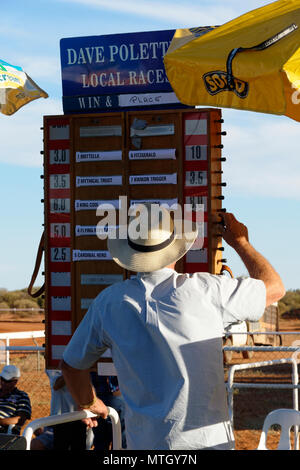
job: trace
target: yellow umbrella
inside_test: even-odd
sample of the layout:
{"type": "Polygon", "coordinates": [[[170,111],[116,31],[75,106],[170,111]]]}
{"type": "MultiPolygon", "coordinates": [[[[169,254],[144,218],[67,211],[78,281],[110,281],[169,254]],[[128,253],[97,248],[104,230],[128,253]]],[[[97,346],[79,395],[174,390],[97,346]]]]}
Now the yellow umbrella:
{"type": "Polygon", "coordinates": [[[42,97],[47,99],[48,94],[44,91],[18,66],[12,65],[4,61],[0,60],[0,112],[6,115],[12,115],[21,107],[34,100],[42,97]]]}
{"type": "Polygon", "coordinates": [[[221,26],[186,30],[177,30],[164,59],[167,76],[178,98],[182,103],[193,106],[200,105],[233,108],[287,116],[300,122],[300,0],[279,0],[261,8],[249,12],[221,26]]]}

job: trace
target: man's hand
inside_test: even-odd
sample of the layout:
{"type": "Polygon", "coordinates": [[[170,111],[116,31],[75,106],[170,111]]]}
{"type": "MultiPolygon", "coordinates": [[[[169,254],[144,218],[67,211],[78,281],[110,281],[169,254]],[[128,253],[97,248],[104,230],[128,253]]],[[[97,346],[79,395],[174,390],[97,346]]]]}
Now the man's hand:
{"type": "MultiPolygon", "coordinates": [[[[108,409],[104,402],[98,398],[97,397],[96,401],[88,410],[95,414],[97,414],[97,416],[102,418],[105,419],[108,417],[108,409]]],[[[81,420],[90,428],[99,426],[98,425],[98,423],[97,418],[88,418],[81,420]]]]}
{"type": "Polygon", "coordinates": [[[279,300],[285,295],[285,290],[281,278],[268,261],[258,252],[254,248],[249,242],[247,226],[237,221],[233,214],[229,213],[221,213],[220,216],[222,220],[222,238],[239,254],[249,273],[250,277],[261,280],[263,281],[266,287],[266,307],[279,300]]]}
{"type": "Polygon", "coordinates": [[[240,245],[245,243],[249,243],[248,230],[246,226],[237,220],[233,214],[229,213],[221,213],[220,216],[222,220],[222,234],[223,238],[231,247],[235,248],[240,245]]]}

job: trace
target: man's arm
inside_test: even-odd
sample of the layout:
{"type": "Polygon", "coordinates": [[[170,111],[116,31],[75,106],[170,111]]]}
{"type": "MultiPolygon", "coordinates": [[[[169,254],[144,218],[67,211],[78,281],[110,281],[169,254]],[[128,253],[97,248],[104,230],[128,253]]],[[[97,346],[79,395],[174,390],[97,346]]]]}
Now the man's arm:
{"type": "Polygon", "coordinates": [[[64,387],[65,385],[65,381],[63,376],[62,375],[58,377],[55,381],[53,387],[54,390],[57,391],[64,387]]]}
{"type": "Polygon", "coordinates": [[[238,253],[252,278],[262,280],[266,287],[266,307],[279,300],[285,295],[285,288],[279,275],[267,260],[258,252],[254,248],[249,242],[247,227],[241,223],[237,221],[233,214],[227,213],[222,213],[221,216],[223,220],[224,224],[222,231],[222,235],[225,241],[238,253]]]}
{"type": "Polygon", "coordinates": [[[0,418],[0,425],[6,426],[7,425],[12,425],[12,424],[21,426],[29,419],[26,413],[20,412],[18,412],[18,413],[16,416],[4,418],[0,418]]]}
{"type": "Polygon", "coordinates": [[[0,425],[5,426],[13,424],[18,424],[19,422],[20,416],[12,416],[14,417],[0,418],[0,425]]]}
{"type": "MultiPolygon", "coordinates": [[[[84,370],[77,369],[72,367],[64,361],[62,361],[61,368],[66,385],[78,406],[79,409],[86,409],[99,416],[106,419],[108,415],[108,410],[105,404],[97,397],[90,378],[90,371],[86,369],[84,370]]],[[[96,419],[91,418],[83,421],[90,427],[94,427],[98,424],[96,419]]]]}

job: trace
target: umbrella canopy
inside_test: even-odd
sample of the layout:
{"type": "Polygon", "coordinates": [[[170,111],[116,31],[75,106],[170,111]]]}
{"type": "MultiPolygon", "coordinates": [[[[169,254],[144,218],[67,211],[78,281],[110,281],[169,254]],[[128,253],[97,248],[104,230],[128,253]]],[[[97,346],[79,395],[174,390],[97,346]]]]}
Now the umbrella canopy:
{"type": "Polygon", "coordinates": [[[21,67],[12,65],[4,61],[0,60],[0,112],[6,115],[12,115],[21,107],[29,102],[42,97],[47,99],[48,94],[44,91],[23,71],[21,67]]]}
{"type": "Polygon", "coordinates": [[[279,0],[261,8],[249,12],[219,27],[194,28],[189,30],[177,30],[164,59],[167,76],[178,98],[182,103],[193,106],[201,105],[233,108],[287,116],[300,122],[300,0],[279,0]]]}

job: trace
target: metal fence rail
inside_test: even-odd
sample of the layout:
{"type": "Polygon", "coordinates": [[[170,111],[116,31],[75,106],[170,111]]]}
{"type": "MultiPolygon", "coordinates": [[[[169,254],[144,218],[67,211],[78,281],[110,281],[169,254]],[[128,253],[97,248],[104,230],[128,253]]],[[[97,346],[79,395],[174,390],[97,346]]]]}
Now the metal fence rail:
{"type": "MultiPolygon", "coordinates": [[[[12,332],[0,333],[0,364],[4,362],[8,366],[10,362],[10,351],[17,351],[16,346],[12,347],[10,345],[10,339],[32,339],[35,344],[36,349],[32,350],[38,353],[40,352],[44,352],[44,348],[40,350],[35,339],[38,338],[45,338],[45,330],[40,330],[38,331],[12,332]]],[[[23,350],[30,351],[24,346],[22,346],[23,350]]]]}
{"type": "Polygon", "coordinates": [[[0,312],[15,312],[22,311],[39,312],[43,312],[44,314],[44,310],[45,309],[32,307],[28,308],[16,308],[12,307],[14,308],[0,308],[0,312]]]}

